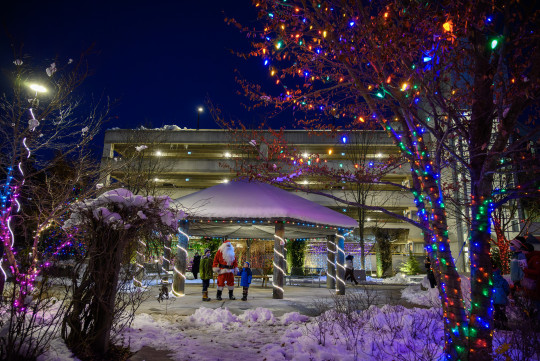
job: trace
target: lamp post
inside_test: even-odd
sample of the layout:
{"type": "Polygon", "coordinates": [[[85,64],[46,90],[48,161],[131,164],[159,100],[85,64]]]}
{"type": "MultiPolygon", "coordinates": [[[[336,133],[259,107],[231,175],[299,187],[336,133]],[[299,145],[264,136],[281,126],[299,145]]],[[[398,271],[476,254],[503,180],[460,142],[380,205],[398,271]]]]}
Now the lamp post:
{"type": "Polygon", "coordinates": [[[204,110],[203,107],[198,107],[197,110],[197,132],[199,129],[199,125],[200,115],[203,111],[204,110]]]}

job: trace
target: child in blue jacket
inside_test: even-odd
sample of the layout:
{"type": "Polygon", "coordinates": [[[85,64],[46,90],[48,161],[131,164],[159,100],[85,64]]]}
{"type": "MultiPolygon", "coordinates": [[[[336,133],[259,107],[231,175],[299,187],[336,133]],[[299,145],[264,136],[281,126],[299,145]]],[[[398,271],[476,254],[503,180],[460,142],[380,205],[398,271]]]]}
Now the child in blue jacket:
{"type": "Polygon", "coordinates": [[[494,265],[493,270],[493,285],[494,291],[493,296],[494,314],[495,328],[502,329],[508,329],[507,322],[508,324],[508,319],[506,315],[506,306],[508,302],[508,295],[510,291],[508,282],[504,279],[499,268],[494,265]]]}
{"type": "Polygon", "coordinates": [[[241,300],[243,301],[247,301],[248,290],[251,282],[252,280],[252,272],[250,268],[250,263],[246,261],[244,264],[243,269],[240,270],[238,274],[239,275],[241,276],[241,280],[240,284],[243,288],[243,296],[241,300]]]}

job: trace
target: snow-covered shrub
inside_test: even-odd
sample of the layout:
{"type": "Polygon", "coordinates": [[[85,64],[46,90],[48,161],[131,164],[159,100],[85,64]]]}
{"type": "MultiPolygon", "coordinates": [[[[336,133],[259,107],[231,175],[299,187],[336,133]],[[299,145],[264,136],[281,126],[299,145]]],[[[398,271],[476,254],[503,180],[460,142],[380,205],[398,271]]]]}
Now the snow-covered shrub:
{"type": "Polygon", "coordinates": [[[132,322],[135,311],[144,298],[142,292],[121,292],[134,275],[128,270],[121,273],[121,267],[129,264],[130,260],[137,249],[139,242],[146,237],[153,237],[157,234],[167,235],[176,232],[177,225],[184,213],[171,208],[171,199],[165,196],[158,197],[134,195],[126,189],[116,189],[107,192],[96,198],[73,204],[70,218],[64,223],[64,228],[76,233],[85,241],[87,249],[86,260],[87,266],[80,282],[74,282],[72,288],[72,300],[62,326],[62,335],[69,347],[79,356],[92,356],[101,357],[107,353],[111,341],[121,330],[132,322]]]}

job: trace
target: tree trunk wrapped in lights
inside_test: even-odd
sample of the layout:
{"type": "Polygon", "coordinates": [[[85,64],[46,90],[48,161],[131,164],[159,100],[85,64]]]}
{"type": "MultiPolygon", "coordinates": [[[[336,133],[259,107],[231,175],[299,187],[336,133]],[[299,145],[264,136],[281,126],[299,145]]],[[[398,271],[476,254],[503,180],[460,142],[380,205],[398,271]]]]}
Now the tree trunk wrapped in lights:
{"type": "Polygon", "coordinates": [[[283,299],[284,290],[283,290],[285,271],[284,245],[285,243],[284,239],[285,229],[283,222],[277,222],[275,226],[274,244],[273,277],[273,299],[283,299]]]}

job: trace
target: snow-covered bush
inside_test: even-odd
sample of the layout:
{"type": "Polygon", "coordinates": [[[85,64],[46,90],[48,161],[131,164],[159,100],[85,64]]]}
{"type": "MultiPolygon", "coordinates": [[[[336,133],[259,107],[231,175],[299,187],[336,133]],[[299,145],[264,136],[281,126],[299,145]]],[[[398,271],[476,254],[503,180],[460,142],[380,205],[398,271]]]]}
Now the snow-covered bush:
{"type": "Polygon", "coordinates": [[[64,223],[64,228],[72,233],[77,233],[85,242],[88,250],[86,257],[87,267],[80,281],[72,284],[72,300],[62,326],[62,335],[69,347],[79,356],[91,356],[102,357],[107,353],[111,341],[123,328],[131,323],[136,309],[142,300],[142,292],[120,292],[133,277],[130,266],[127,271],[120,273],[122,265],[129,265],[131,259],[142,239],[160,234],[165,235],[175,233],[179,220],[184,216],[183,212],[171,208],[171,199],[165,196],[158,197],[134,195],[126,189],[117,189],[106,192],[97,198],[73,204],[70,218],[64,223]]]}

